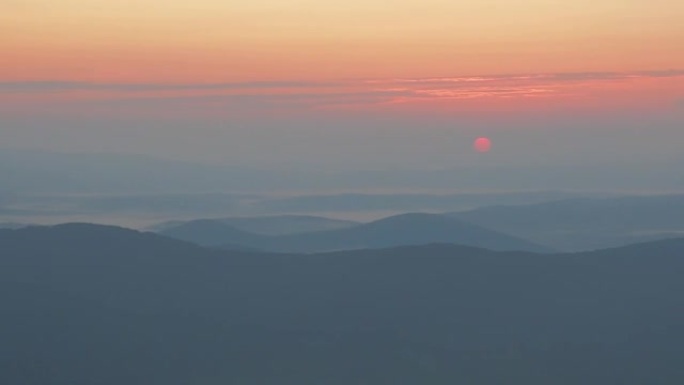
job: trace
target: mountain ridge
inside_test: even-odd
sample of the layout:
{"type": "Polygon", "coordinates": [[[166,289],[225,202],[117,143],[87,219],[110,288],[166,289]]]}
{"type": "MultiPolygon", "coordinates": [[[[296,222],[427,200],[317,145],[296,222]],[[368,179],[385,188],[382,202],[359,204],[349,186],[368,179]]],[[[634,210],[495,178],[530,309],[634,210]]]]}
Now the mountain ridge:
{"type": "Polygon", "coordinates": [[[288,383],[345,385],[351,383],[452,385],[456,383],[499,385],[509,380],[533,385],[615,383],[624,385],[675,384],[684,380],[684,370],[678,363],[684,351],[684,299],[680,294],[684,289],[684,238],[587,253],[561,254],[502,252],[450,244],[438,244],[305,255],[231,252],[211,249],[153,234],[107,226],[73,224],[50,227],[0,230],[0,316],[4,323],[0,331],[0,383],[38,385],[134,384],[179,385],[203,382],[264,385],[288,383]]]}
{"type": "Polygon", "coordinates": [[[612,247],[653,240],[675,237],[684,235],[684,195],[673,194],[652,196],[630,196],[607,198],[576,198],[530,205],[502,206],[490,206],[468,211],[448,213],[448,215],[489,228],[545,244],[560,250],[571,251],[579,251],[612,247]]]}
{"type": "Polygon", "coordinates": [[[494,231],[456,219],[437,214],[410,213],[390,217],[337,230],[326,230],[304,233],[274,236],[267,236],[246,233],[217,221],[197,221],[186,223],[178,227],[164,230],[160,234],[198,243],[205,246],[219,246],[223,244],[242,245],[267,251],[288,252],[313,252],[370,248],[379,248],[403,245],[433,243],[456,243],[491,248],[497,250],[523,250],[543,252],[549,249],[518,238],[494,231]]]}

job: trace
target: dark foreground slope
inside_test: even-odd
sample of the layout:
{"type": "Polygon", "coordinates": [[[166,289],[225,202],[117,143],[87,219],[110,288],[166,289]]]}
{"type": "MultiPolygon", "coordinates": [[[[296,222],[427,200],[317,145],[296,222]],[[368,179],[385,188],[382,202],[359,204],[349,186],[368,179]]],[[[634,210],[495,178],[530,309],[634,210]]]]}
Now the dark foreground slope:
{"type": "Polygon", "coordinates": [[[0,341],[0,384],[161,384],[624,384],[680,384],[684,379],[684,369],[679,365],[684,349],[684,282],[684,241],[669,241],[585,254],[545,255],[494,252],[450,245],[437,245],[304,256],[215,252],[158,236],[116,228],[82,225],[0,231],[0,341]]]}
{"type": "Polygon", "coordinates": [[[360,224],[341,229],[275,236],[259,235],[246,232],[218,220],[201,220],[189,222],[161,231],[163,235],[207,246],[218,246],[229,245],[232,250],[237,245],[249,248],[277,252],[309,253],[314,252],[371,248],[380,248],[437,243],[449,243],[480,247],[496,250],[516,250],[542,252],[550,250],[526,240],[488,229],[446,216],[434,214],[411,213],[393,216],[365,224],[360,224]]]}

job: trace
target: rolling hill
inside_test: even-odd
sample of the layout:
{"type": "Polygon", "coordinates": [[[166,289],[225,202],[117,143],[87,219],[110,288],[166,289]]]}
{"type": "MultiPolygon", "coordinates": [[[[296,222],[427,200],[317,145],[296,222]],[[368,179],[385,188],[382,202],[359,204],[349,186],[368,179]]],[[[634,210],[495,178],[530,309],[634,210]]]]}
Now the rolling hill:
{"type": "Polygon", "coordinates": [[[239,245],[267,251],[305,253],[326,251],[389,247],[435,243],[450,243],[489,248],[493,250],[521,250],[542,252],[548,249],[524,240],[478,226],[469,224],[457,219],[435,214],[404,214],[342,229],[276,236],[265,236],[248,233],[216,220],[193,221],[161,231],[161,234],[206,246],[239,245]]]}
{"type": "Polygon", "coordinates": [[[620,246],[640,242],[679,237],[684,235],[684,195],[652,195],[595,199],[572,199],[531,205],[509,206],[492,206],[464,212],[452,213],[451,216],[492,229],[517,236],[561,250],[578,251],[620,246]]]}
{"type": "MultiPolygon", "coordinates": [[[[340,229],[354,226],[359,224],[358,222],[334,219],[316,216],[300,215],[279,215],[275,216],[243,217],[234,217],[210,219],[212,221],[228,225],[240,230],[257,234],[268,235],[284,235],[319,231],[340,229]]],[[[196,222],[196,220],[190,221],[172,221],[159,224],[150,228],[150,230],[159,232],[174,228],[187,223],[196,222]]]]}
{"type": "Polygon", "coordinates": [[[684,350],[684,279],[684,240],[671,240],[588,253],[546,255],[521,252],[496,252],[454,245],[433,245],[308,255],[284,255],[226,252],[205,249],[185,242],[119,228],[78,224],[0,231],[0,320],[0,382],[10,384],[168,384],[216,383],[270,385],[287,383],[308,384],[455,384],[496,385],[504,383],[547,384],[681,384],[684,372],[679,362],[684,350]]]}

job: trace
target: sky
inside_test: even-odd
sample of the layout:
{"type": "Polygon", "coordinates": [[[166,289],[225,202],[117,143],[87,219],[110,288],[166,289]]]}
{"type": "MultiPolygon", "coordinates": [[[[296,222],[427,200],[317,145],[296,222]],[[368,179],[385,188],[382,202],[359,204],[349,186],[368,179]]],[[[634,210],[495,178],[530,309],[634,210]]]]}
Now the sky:
{"type": "Polygon", "coordinates": [[[262,168],[292,167],[331,170],[370,169],[446,169],[452,167],[614,164],[642,162],[684,161],[680,155],[684,129],[684,2],[669,0],[392,0],[349,0],[344,2],[255,0],[0,0],[0,148],[146,154],[168,159],[262,168]],[[483,135],[492,138],[492,150],[485,154],[473,152],[472,141],[483,135]]]}

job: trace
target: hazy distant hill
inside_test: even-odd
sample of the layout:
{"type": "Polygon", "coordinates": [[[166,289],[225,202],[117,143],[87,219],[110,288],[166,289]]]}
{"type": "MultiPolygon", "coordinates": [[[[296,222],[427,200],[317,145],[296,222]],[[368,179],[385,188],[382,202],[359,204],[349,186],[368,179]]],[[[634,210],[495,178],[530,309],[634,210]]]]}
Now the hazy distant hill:
{"type": "MultiPolygon", "coordinates": [[[[346,194],[338,192],[351,190],[368,191],[388,182],[384,172],[370,176],[362,170],[339,174],[331,171],[288,170],[285,177],[282,168],[258,169],[234,166],[205,164],[161,159],[142,155],[106,153],[65,153],[35,150],[19,150],[0,147],[0,213],[6,216],[4,220],[33,223],[54,223],[75,220],[99,222],[116,217],[115,223],[131,226],[148,226],[151,222],[171,218],[191,218],[257,216],[306,213],[320,215],[336,211],[365,215],[369,211],[383,211],[382,215],[411,211],[450,211],[467,209],[500,202],[513,204],[537,202],[579,196],[573,193],[555,192],[507,192],[483,194],[464,193],[454,194],[425,193],[419,194],[401,192],[419,185],[429,192],[429,184],[413,183],[403,177],[395,176],[401,184],[393,187],[397,191],[384,194],[346,194]],[[304,191],[303,195],[283,197],[281,191],[304,191]]],[[[241,221],[233,224],[251,231],[273,234],[279,229],[241,221]]],[[[440,183],[446,179],[441,173],[433,178],[440,183]]],[[[309,227],[302,222],[298,225],[303,231],[309,227]]],[[[414,171],[410,174],[423,175],[422,171],[414,171]]]]}
{"type": "Polygon", "coordinates": [[[684,195],[663,195],[661,196],[641,196],[598,199],[576,199],[522,206],[494,206],[453,214],[455,217],[493,229],[511,234],[555,247],[562,250],[585,250],[619,246],[639,242],[684,236],[684,195]]]}
{"type": "Polygon", "coordinates": [[[682,384],[684,369],[679,363],[684,352],[684,279],[684,240],[665,241],[591,253],[552,256],[515,252],[500,253],[452,245],[435,245],[302,256],[231,253],[207,250],[184,242],[118,228],[87,225],[67,225],[55,227],[0,231],[0,341],[0,383],[25,385],[220,384],[278,385],[283,384],[462,384],[487,385],[682,384]]]}
{"type": "Polygon", "coordinates": [[[480,247],[496,250],[510,250],[549,251],[543,247],[521,239],[440,215],[415,213],[398,215],[344,229],[279,237],[275,238],[268,245],[274,250],[296,252],[311,252],[333,250],[373,248],[378,248],[435,243],[449,243],[480,247]]]}
{"type": "Polygon", "coordinates": [[[551,201],[590,195],[566,192],[540,191],[537,192],[466,193],[444,194],[411,194],[403,193],[369,194],[360,193],[350,194],[307,195],[293,197],[266,199],[257,203],[257,207],[266,212],[323,212],[328,211],[351,212],[374,211],[395,211],[402,212],[413,211],[436,210],[440,211],[466,209],[495,204],[527,204],[551,201]]]}
{"type": "Polygon", "coordinates": [[[261,236],[245,232],[220,221],[193,221],[162,231],[161,234],[207,246],[220,246],[224,244],[241,245],[265,250],[281,252],[312,252],[372,248],[380,248],[407,245],[417,245],[433,243],[450,243],[483,247],[496,250],[550,251],[545,248],[527,241],[441,215],[425,214],[406,214],[341,229],[279,236],[261,236]]]}
{"type": "Polygon", "coordinates": [[[28,226],[29,225],[19,223],[11,222],[0,222],[0,229],[17,229],[28,226]]]}
{"type": "MultiPolygon", "coordinates": [[[[280,215],[278,216],[244,217],[218,218],[211,221],[219,222],[241,230],[257,234],[270,235],[283,235],[345,228],[360,224],[358,222],[334,219],[316,216],[298,215],[280,215]]],[[[165,231],[193,221],[170,221],[151,227],[152,231],[165,231]]]]}
{"type": "Polygon", "coordinates": [[[233,226],[223,223],[219,220],[205,220],[196,220],[183,223],[158,232],[165,236],[186,241],[191,242],[204,246],[217,246],[225,244],[232,247],[236,245],[249,246],[260,243],[269,237],[248,232],[238,229],[233,226]]]}

